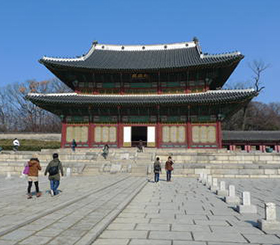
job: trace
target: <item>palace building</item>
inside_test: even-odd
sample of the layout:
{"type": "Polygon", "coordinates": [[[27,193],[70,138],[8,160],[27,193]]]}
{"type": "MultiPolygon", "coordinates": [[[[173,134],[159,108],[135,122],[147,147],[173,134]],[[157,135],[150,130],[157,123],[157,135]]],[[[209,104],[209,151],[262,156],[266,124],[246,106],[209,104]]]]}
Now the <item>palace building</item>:
{"type": "Polygon", "coordinates": [[[170,44],[150,45],[110,45],[94,43],[88,53],[80,57],[74,58],[56,58],[44,57],[39,61],[63,82],[72,89],[73,93],[47,94],[29,93],[27,98],[38,106],[59,116],[62,121],[62,134],[61,147],[70,147],[71,141],[75,139],[79,147],[95,148],[107,144],[111,147],[133,147],[141,142],[148,147],[165,148],[169,147],[192,148],[222,148],[222,141],[221,122],[228,118],[259,93],[253,89],[231,90],[221,89],[238,64],[245,57],[239,52],[235,52],[220,54],[208,54],[202,52],[198,40],[194,39],[194,41],[170,44]]]}

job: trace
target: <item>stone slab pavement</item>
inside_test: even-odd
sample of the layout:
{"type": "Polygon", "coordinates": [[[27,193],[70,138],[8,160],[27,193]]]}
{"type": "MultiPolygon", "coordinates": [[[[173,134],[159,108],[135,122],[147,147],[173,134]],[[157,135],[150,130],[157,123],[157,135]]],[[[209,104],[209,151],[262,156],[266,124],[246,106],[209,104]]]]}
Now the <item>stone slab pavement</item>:
{"type": "Polygon", "coordinates": [[[227,204],[195,179],[175,177],[170,183],[163,180],[156,184],[142,177],[134,177],[124,174],[106,174],[90,177],[71,177],[62,179],[60,187],[62,191],[60,195],[52,197],[47,193],[50,184],[46,178],[40,176],[40,187],[43,195],[39,198],[26,199],[27,180],[14,177],[11,181],[0,176],[0,245],[21,244],[74,244],[78,245],[95,244],[99,245],[110,244],[141,245],[145,244],[176,245],[220,245],[261,244],[265,245],[280,244],[280,233],[272,234],[267,234],[255,227],[257,219],[264,217],[263,203],[269,201],[275,202],[279,211],[280,198],[279,191],[280,179],[226,179],[227,184],[235,184],[238,195],[243,191],[251,191],[252,203],[258,206],[258,214],[242,215],[236,212],[234,207],[227,204]]]}
{"type": "Polygon", "coordinates": [[[52,197],[46,192],[49,188],[49,183],[45,178],[41,178],[40,183],[40,187],[43,192],[42,196],[38,198],[27,199],[25,193],[26,192],[27,180],[16,178],[10,180],[6,180],[2,177],[0,181],[0,245],[19,244],[51,244],[55,245],[74,244],[91,244],[103,230],[123,209],[146,184],[146,179],[141,177],[132,177],[124,174],[122,175],[103,175],[88,177],[71,177],[62,179],[60,189],[64,191],[56,196],[52,197]]]}
{"type": "MultiPolygon", "coordinates": [[[[280,244],[280,234],[267,234],[255,227],[257,219],[263,217],[263,210],[255,215],[246,215],[237,213],[234,207],[227,204],[195,179],[174,177],[172,182],[161,181],[158,183],[149,182],[133,200],[106,229],[93,244],[98,245],[107,245],[111,244],[126,245],[158,245],[223,245],[260,244],[267,245],[280,244]]],[[[262,206],[263,202],[268,199],[280,204],[279,196],[273,196],[280,191],[275,189],[280,184],[280,180],[238,179],[231,180],[231,182],[236,184],[240,183],[240,188],[244,188],[248,191],[252,191],[253,200],[259,200],[258,205],[262,206]]]]}

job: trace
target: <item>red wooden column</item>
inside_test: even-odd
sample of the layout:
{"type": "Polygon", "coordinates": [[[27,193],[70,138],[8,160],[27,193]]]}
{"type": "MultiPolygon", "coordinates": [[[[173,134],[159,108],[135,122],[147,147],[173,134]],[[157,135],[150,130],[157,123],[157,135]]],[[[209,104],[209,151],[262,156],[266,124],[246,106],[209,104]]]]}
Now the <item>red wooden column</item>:
{"type": "MultiPolygon", "coordinates": [[[[160,143],[162,142],[160,142],[162,138],[162,130],[160,120],[160,107],[161,106],[157,105],[157,116],[156,131],[156,148],[160,148],[160,143]]],[[[158,94],[159,92],[159,91],[158,89],[158,94]]],[[[160,72],[159,75],[160,77],[160,72]]],[[[159,83],[160,85],[160,80],[159,83]]],[[[159,88],[159,86],[157,87],[159,88]]]]}
{"type": "Polygon", "coordinates": [[[280,150],[280,146],[278,145],[274,145],[274,151],[279,152],[280,150]]]}
{"type": "MultiPolygon", "coordinates": [[[[117,147],[120,148],[123,146],[123,133],[122,131],[123,127],[121,119],[121,106],[118,106],[117,109],[118,112],[117,119],[118,117],[117,122],[117,147]]],[[[122,73],[121,75],[121,82],[122,80],[122,73]]],[[[121,84],[123,84],[122,81],[121,84]]]]}
{"type": "Polygon", "coordinates": [[[117,127],[117,147],[119,148],[123,147],[123,127],[122,123],[118,122],[117,127]]]}
{"type": "Polygon", "coordinates": [[[251,150],[251,146],[249,145],[245,145],[245,150],[246,152],[250,152],[251,150]]]}
{"type": "Polygon", "coordinates": [[[94,131],[93,123],[90,122],[88,128],[89,126],[88,131],[88,142],[89,148],[91,148],[93,143],[93,129],[94,131]]]}
{"type": "MultiPolygon", "coordinates": [[[[186,125],[187,129],[186,127],[187,131],[186,129],[187,133],[187,148],[191,148],[192,140],[192,133],[190,114],[191,116],[190,112],[191,108],[189,104],[188,106],[187,123],[186,125]]],[[[186,93],[189,93],[188,89],[188,85],[187,87],[187,89],[186,93]]],[[[189,73],[188,71],[188,75],[189,77],[189,73]]]]}
{"type": "Polygon", "coordinates": [[[66,143],[66,135],[67,123],[63,122],[62,121],[62,125],[61,138],[61,148],[65,148],[64,147],[66,143]]]}
{"type": "Polygon", "coordinates": [[[192,136],[191,131],[192,133],[191,122],[188,121],[186,125],[187,139],[186,137],[187,141],[187,148],[191,148],[192,136]]]}
{"type": "Polygon", "coordinates": [[[217,142],[218,148],[222,148],[222,132],[221,125],[221,121],[217,121],[216,127],[217,129],[217,135],[216,133],[217,138],[217,142]]]}

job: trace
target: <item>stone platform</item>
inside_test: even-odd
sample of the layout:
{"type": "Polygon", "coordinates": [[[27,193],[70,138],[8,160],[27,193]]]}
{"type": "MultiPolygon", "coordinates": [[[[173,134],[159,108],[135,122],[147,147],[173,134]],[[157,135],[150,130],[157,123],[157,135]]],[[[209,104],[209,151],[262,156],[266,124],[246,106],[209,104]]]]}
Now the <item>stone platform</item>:
{"type": "MultiPolygon", "coordinates": [[[[52,158],[53,152],[58,152],[61,160],[65,168],[71,168],[73,174],[78,175],[88,176],[96,174],[109,172],[114,173],[118,172],[129,173],[132,175],[145,176],[151,173],[153,162],[158,155],[164,164],[170,154],[175,162],[173,174],[179,176],[196,177],[201,173],[205,173],[210,174],[214,177],[224,178],[276,178],[280,177],[280,153],[242,152],[234,152],[223,149],[216,150],[196,149],[161,149],[145,148],[144,153],[138,153],[135,148],[121,148],[119,149],[111,149],[108,158],[104,159],[101,155],[101,149],[78,149],[74,154],[70,149],[44,150],[37,152],[39,158],[42,166],[45,167],[52,158]]],[[[0,175],[5,175],[9,172],[13,175],[20,175],[22,171],[24,163],[29,160],[34,152],[21,152],[5,151],[0,154],[0,175]]]]}
{"type": "Polygon", "coordinates": [[[0,176],[0,245],[21,244],[70,244],[84,245],[89,244],[103,245],[107,244],[128,245],[158,244],[163,245],[223,245],[260,244],[265,245],[280,244],[280,231],[273,234],[267,234],[255,227],[259,218],[263,218],[264,211],[263,203],[269,201],[276,202],[279,215],[279,191],[280,179],[225,179],[226,183],[236,184],[236,193],[246,190],[251,192],[252,203],[258,206],[258,214],[238,214],[234,208],[223,201],[194,178],[173,177],[172,182],[166,182],[161,174],[161,181],[157,183],[142,177],[133,177],[127,174],[104,174],[89,177],[71,177],[63,178],[59,188],[62,192],[57,196],[52,197],[47,193],[49,186],[48,180],[44,177],[40,177],[40,189],[44,194],[39,198],[26,199],[25,192],[27,184],[25,179],[16,178],[7,180],[0,176]]]}

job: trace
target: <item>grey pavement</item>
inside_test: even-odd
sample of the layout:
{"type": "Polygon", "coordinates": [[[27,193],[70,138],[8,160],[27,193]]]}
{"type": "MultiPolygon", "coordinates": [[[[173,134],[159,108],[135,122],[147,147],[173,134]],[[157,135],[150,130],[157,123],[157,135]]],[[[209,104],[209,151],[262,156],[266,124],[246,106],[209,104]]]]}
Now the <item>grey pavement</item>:
{"type": "Polygon", "coordinates": [[[251,191],[252,203],[257,205],[258,213],[247,215],[236,212],[235,207],[227,204],[195,179],[178,177],[173,178],[172,182],[161,181],[157,183],[149,182],[143,177],[134,177],[124,174],[107,174],[89,177],[71,177],[62,179],[60,187],[62,191],[58,196],[52,197],[48,194],[49,183],[46,178],[40,176],[40,188],[43,193],[42,197],[28,200],[26,194],[27,180],[14,177],[10,181],[0,176],[0,245],[19,244],[74,244],[78,245],[87,244],[95,244],[156,245],[222,245],[261,244],[265,245],[280,244],[280,233],[272,234],[267,234],[255,227],[258,219],[264,217],[263,203],[269,201],[275,202],[279,213],[280,195],[279,191],[280,179],[225,179],[227,185],[234,184],[238,195],[243,191],[251,191]]]}
{"type": "Polygon", "coordinates": [[[9,180],[1,179],[0,206],[0,244],[68,244],[88,244],[92,243],[92,239],[98,235],[120,212],[147,182],[144,178],[136,177],[130,177],[126,175],[101,175],[92,177],[72,177],[62,179],[60,189],[64,191],[56,196],[52,197],[44,191],[48,190],[48,181],[44,180],[41,181],[41,188],[44,192],[42,197],[29,199],[25,197],[26,180],[15,179],[9,180]]]}
{"type": "MultiPolygon", "coordinates": [[[[213,193],[195,179],[174,177],[172,182],[161,181],[158,183],[149,182],[145,187],[117,218],[106,229],[93,244],[97,245],[108,244],[137,245],[160,244],[165,245],[213,245],[270,244],[280,244],[280,234],[267,234],[255,227],[258,218],[263,218],[263,210],[254,215],[242,215],[235,211],[235,207],[227,204],[219,197],[213,193]]],[[[280,180],[265,179],[253,179],[249,180],[245,179],[231,179],[226,181],[237,185],[239,193],[245,186],[248,191],[252,190],[253,201],[258,200],[257,205],[262,206],[264,201],[273,201],[280,205],[279,195],[273,196],[280,192],[274,188],[280,184],[280,180]],[[241,183],[240,190],[237,183],[241,183]],[[262,196],[265,191],[266,194],[262,196]]]]}

